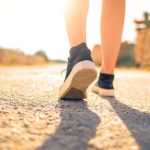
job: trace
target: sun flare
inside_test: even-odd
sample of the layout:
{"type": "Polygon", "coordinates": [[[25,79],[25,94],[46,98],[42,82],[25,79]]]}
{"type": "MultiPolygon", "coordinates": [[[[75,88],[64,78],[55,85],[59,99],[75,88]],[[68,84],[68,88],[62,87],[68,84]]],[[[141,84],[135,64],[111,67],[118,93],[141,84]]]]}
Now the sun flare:
{"type": "MultiPolygon", "coordinates": [[[[50,58],[56,58],[67,59],[68,55],[69,44],[66,29],[64,16],[63,11],[67,9],[68,13],[72,0],[32,0],[0,0],[0,17],[1,21],[0,28],[0,46],[10,48],[17,48],[24,51],[26,53],[33,53],[40,49],[44,49],[50,58]]],[[[141,16],[143,11],[149,11],[149,4],[148,0],[138,1],[136,6],[134,1],[127,0],[127,7],[125,25],[124,29],[123,40],[133,41],[136,35],[135,28],[133,21],[133,19],[137,19],[141,16]]],[[[94,44],[100,42],[99,37],[99,19],[101,4],[102,0],[89,0],[90,4],[88,16],[87,33],[87,42],[89,47],[92,48],[94,44]]],[[[75,2],[78,0],[73,0],[75,2]]]]}

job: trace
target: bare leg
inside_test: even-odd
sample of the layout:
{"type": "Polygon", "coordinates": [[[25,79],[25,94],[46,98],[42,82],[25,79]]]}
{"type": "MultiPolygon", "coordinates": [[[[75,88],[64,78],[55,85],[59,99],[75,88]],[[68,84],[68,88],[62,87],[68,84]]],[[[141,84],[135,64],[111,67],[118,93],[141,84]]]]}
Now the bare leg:
{"type": "Polygon", "coordinates": [[[68,36],[70,44],[70,49],[68,61],[67,66],[65,81],[64,82],[60,89],[59,96],[62,99],[83,99],[87,98],[87,90],[88,88],[96,78],[97,76],[97,71],[91,57],[91,53],[86,44],[86,22],[88,7],[88,0],[64,0],[66,1],[68,5],[66,9],[65,10],[65,17],[68,36]]]}
{"type": "Polygon", "coordinates": [[[66,8],[65,9],[65,17],[67,30],[70,46],[70,47],[74,47],[78,45],[83,42],[86,42],[86,23],[88,8],[89,3],[88,0],[66,0],[66,3],[68,3],[68,7],[66,8]]]}
{"type": "Polygon", "coordinates": [[[121,42],[121,39],[123,27],[124,22],[125,8],[125,0],[103,0],[102,8],[101,25],[101,30],[102,48],[102,66],[101,71],[102,73],[113,74],[117,59],[121,42]]]}

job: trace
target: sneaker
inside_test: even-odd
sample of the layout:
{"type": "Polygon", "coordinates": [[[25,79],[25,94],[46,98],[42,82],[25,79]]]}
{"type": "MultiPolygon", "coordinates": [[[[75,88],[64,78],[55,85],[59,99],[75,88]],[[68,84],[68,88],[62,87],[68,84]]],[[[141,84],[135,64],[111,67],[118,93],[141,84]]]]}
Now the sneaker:
{"type": "Polygon", "coordinates": [[[92,91],[100,95],[101,96],[113,96],[113,98],[115,94],[114,93],[114,88],[113,84],[114,76],[115,75],[111,74],[100,73],[100,75],[98,79],[98,82],[92,87],[92,91]]]}
{"type": "Polygon", "coordinates": [[[65,80],[62,86],[60,87],[59,94],[60,99],[83,99],[87,98],[87,90],[88,88],[96,78],[97,77],[97,73],[95,65],[92,60],[90,50],[87,48],[86,43],[81,43],[81,44],[75,47],[71,48],[70,53],[70,57],[68,58],[68,62],[66,74],[65,80]]]}

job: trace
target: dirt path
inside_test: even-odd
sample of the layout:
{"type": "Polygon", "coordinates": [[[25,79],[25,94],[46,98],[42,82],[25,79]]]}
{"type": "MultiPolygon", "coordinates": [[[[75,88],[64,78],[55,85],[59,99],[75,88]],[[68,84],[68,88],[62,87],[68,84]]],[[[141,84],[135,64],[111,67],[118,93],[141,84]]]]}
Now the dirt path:
{"type": "Polygon", "coordinates": [[[58,66],[53,67],[36,68],[1,68],[0,71],[0,150],[80,150],[136,150],[141,149],[146,150],[150,150],[150,73],[142,72],[117,70],[115,83],[116,93],[116,98],[103,98],[93,93],[89,95],[88,99],[84,101],[66,101],[58,100],[58,89],[63,79],[60,74],[62,67],[58,66]]]}

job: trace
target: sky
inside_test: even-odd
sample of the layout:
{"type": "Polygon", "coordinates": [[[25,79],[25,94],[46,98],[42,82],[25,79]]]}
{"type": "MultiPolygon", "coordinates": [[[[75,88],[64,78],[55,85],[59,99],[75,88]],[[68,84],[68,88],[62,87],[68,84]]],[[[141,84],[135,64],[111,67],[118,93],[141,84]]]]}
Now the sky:
{"type": "MultiPolygon", "coordinates": [[[[0,47],[19,49],[23,51],[28,54],[32,54],[41,49],[45,50],[49,58],[54,59],[67,59],[68,55],[69,48],[69,44],[67,36],[63,13],[63,9],[62,5],[64,0],[4,0],[0,0],[0,47]]],[[[122,39],[122,41],[126,40],[130,42],[134,42],[136,38],[135,26],[133,22],[134,19],[141,19],[143,11],[149,11],[150,5],[150,0],[126,0],[126,13],[124,29],[122,39]]],[[[87,45],[91,48],[96,44],[101,43],[100,36],[100,24],[101,6],[102,0],[90,0],[90,6],[88,14],[87,29],[87,45]]]]}

